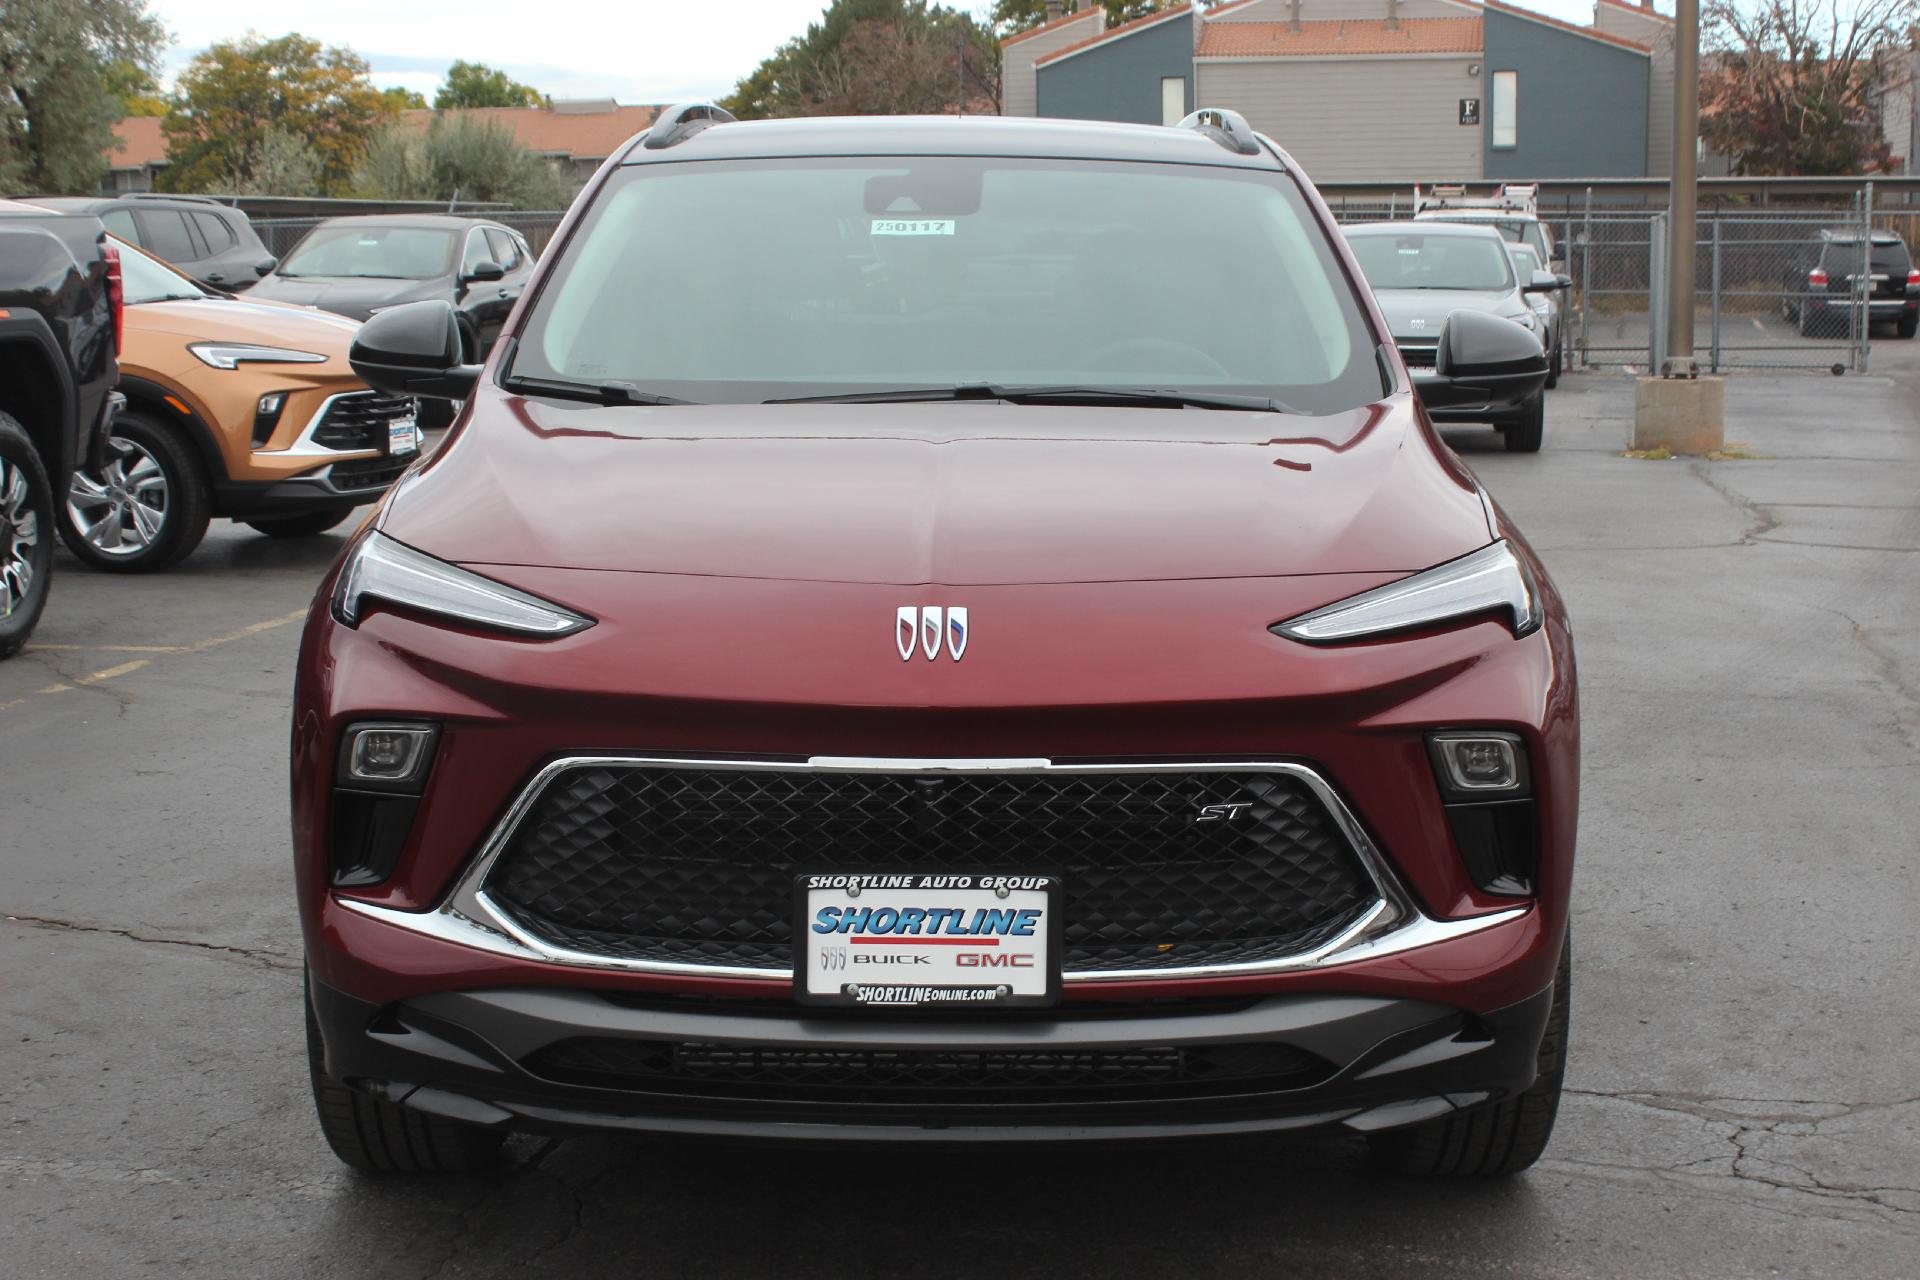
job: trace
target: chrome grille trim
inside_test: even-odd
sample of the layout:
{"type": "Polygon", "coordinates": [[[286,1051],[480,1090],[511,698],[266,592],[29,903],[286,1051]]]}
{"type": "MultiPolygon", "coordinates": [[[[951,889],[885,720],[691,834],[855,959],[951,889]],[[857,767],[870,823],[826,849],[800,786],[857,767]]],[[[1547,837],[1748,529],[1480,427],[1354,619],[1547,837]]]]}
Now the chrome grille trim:
{"type": "Polygon", "coordinates": [[[589,755],[562,757],[544,766],[522,789],[443,903],[428,912],[404,911],[335,894],[336,903],[351,911],[413,932],[500,955],[566,966],[676,976],[791,982],[793,970],[624,959],[571,950],[529,932],[491,900],[482,886],[522,820],[558,774],[577,767],[660,768],[787,772],[820,770],[1060,773],[1268,772],[1293,776],[1314,792],[1358,857],[1379,895],[1373,907],[1340,934],[1307,952],[1256,961],[1147,969],[1091,970],[1062,974],[1064,985],[1250,976],[1308,970],[1378,958],[1476,932],[1522,917],[1532,908],[1525,906],[1459,920],[1435,920],[1421,911],[1347,806],[1315,769],[1290,761],[1163,761],[1058,765],[1047,759],[959,760],[814,757],[806,761],[746,761],[654,756],[589,755]]]}

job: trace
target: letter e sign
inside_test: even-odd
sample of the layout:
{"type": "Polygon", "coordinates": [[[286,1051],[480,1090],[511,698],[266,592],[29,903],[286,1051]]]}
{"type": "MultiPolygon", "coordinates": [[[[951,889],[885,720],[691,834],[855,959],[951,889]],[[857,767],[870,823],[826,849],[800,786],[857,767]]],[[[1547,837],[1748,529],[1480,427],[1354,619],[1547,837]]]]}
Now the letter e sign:
{"type": "Polygon", "coordinates": [[[1476,126],[1480,124],[1480,98],[1461,98],[1459,102],[1459,124],[1463,126],[1476,126]]]}

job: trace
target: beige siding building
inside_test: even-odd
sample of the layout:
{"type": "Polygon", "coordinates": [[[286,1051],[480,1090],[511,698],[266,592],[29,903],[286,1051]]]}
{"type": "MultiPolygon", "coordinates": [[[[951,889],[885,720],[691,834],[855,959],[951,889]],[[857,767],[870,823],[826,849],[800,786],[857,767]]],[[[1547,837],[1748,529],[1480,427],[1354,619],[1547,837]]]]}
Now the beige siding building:
{"type": "Polygon", "coordinates": [[[1031,117],[1038,114],[1035,63],[1038,59],[1099,35],[1105,31],[1105,9],[1100,4],[1090,3],[1073,13],[1051,20],[1002,42],[1002,115],[1031,117]]]}

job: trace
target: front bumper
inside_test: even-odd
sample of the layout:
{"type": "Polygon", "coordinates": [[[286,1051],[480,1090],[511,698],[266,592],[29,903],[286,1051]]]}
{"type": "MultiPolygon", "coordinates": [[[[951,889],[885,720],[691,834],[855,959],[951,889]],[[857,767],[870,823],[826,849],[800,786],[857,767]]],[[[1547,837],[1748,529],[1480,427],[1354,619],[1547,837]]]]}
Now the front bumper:
{"type": "Polygon", "coordinates": [[[516,988],[447,991],[380,1006],[353,998],[315,981],[308,986],[330,1076],[418,1111],[511,1130],[611,1129],[726,1137],[850,1141],[1118,1140],[1333,1129],[1364,1133],[1414,1124],[1512,1096],[1533,1083],[1552,989],[1480,1015],[1417,999],[1338,995],[1275,996],[1089,1016],[1069,1006],[1032,1019],[832,1017],[770,1002],[695,1005],[615,999],[594,991],[516,988]],[[859,1064],[1037,1061],[1073,1066],[1109,1054],[1139,1054],[1145,1047],[1168,1064],[1265,1054],[1311,1065],[1278,1077],[1249,1074],[1033,1089],[973,1085],[901,1090],[863,1081],[862,1067],[795,1083],[827,1059],[859,1064]],[[691,1063],[717,1051],[734,1069],[716,1076],[691,1070],[568,1082],[550,1078],[553,1049],[584,1037],[649,1062],[691,1063]]]}

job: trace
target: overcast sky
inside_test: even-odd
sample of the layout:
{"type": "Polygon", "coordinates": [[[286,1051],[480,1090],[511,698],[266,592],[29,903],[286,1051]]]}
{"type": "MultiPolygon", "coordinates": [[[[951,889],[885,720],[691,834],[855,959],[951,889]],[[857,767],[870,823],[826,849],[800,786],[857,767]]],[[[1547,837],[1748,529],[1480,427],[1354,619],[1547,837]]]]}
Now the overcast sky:
{"type": "MultiPolygon", "coordinates": [[[[824,0],[455,0],[318,0],[309,8],[255,8],[229,0],[149,0],[176,40],[167,58],[169,74],[214,41],[241,35],[250,26],[270,36],[292,29],[329,44],[349,46],[368,59],[380,87],[405,86],[430,96],[453,59],[484,62],[557,97],[614,97],[633,104],[722,95],[785,39],[799,33],[823,10],[824,0]]],[[[1590,22],[1593,0],[1520,0],[1529,7],[1571,21],[1590,22]]],[[[956,6],[986,13],[991,0],[957,0],[956,6]]]]}

